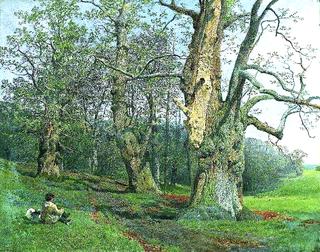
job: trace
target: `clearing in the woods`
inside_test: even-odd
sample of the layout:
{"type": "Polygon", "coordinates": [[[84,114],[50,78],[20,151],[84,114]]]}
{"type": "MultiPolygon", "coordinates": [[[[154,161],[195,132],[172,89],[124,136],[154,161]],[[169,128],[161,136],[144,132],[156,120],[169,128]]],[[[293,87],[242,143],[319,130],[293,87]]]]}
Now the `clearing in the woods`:
{"type": "Polygon", "coordinates": [[[312,171],[306,171],[302,177],[285,180],[280,188],[271,192],[254,196],[245,196],[245,205],[259,215],[261,220],[253,221],[208,221],[182,220],[178,218],[183,212],[188,200],[189,188],[181,186],[166,189],[166,193],[160,196],[147,194],[134,194],[125,192],[125,184],[108,177],[99,177],[86,174],[74,173],[63,173],[61,179],[55,181],[51,181],[41,178],[34,178],[31,168],[0,160],[0,251],[161,251],[320,251],[320,172],[312,171]],[[44,193],[53,191],[57,196],[56,202],[59,207],[63,207],[72,214],[73,223],[69,226],[59,223],[52,225],[48,225],[32,223],[23,217],[29,207],[40,208],[44,193]]]}

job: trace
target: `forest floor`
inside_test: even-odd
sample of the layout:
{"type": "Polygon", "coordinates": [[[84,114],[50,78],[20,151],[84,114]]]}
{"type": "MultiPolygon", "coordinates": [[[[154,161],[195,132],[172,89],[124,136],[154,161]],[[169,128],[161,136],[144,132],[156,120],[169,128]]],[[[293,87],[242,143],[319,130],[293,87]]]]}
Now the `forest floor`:
{"type": "Polygon", "coordinates": [[[320,172],[312,171],[306,171],[302,177],[285,180],[282,186],[271,192],[245,197],[245,205],[262,217],[260,221],[216,221],[178,220],[179,215],[184,212],[188,200],[189,188],[181,186],[167,188],[166,193],[160,196],[156,195],[125,193],[125,183],[108,178],[78,173],[63,173],[59,181],[50,181],[43,178],[34,178],[33,167],[27,167],[0,160],[0,251],[184,251],[320,251],[320,172]],[[54,192],[56,196],[56,204],[71,213],[73,222],[69,226],[62,223],[47,225],[31,222],[24,217],[26,210],[31,207],[40,208],[46,192],[54,192]]]}

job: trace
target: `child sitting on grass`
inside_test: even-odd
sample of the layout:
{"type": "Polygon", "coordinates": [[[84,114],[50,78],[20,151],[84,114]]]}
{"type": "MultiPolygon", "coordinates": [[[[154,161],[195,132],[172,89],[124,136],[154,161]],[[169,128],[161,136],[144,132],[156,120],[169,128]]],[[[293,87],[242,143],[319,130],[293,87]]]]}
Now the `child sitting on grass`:
{"type": "Polygon", "coordinates": [[[53,202],[56,196],[52,193],[47,193],[45,196],[45,200],[40,216],[41,221],[46,224],[53,224],[59,221],[60,221],[68,225],[69,223],[70,225],[71,221],[68,217],[69,217],[69,214],[65,213],[64,209],[63,208],[59,209],[57,207],[53,202]]]}

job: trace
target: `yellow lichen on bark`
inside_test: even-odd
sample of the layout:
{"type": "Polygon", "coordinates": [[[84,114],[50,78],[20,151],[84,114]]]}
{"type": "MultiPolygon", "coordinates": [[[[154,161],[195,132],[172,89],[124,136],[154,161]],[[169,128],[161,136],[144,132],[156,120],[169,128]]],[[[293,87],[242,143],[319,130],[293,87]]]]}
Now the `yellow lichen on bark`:
{"type": "Polygon", "coordinates": [[[189,108],[188,121],[188,127],[190,130],[190,142],[197,148],[199,147],[203,140],[205,129],[206,131],[206,114],[208,103],[210,99],[212,88],[210,84],[211,83],[208,83],[204,85],[203,86],[196,96],[197,96],[193,103],[191,104],[189,108]]]}
{"type": "Polygon", "coordinates": [[[199,148],[203,140],[207,127],[207,117],[209,106],[212,113],[220,107],[218,98],[220,90],[220,79],[216,80],[220,77],[220,49],[220,42],[218,38],[218,33],[221,11],[221,1],[212,1],[212,6],[208,7],[205,14],[201,17],[203,25],[203,36],[200,45],[195,46],[199,46],[199,50],[193,50],[198,52],[200,54],[193,58],[198,59],[197,68],[192,74],[191,82],[191,86],[193,86],[194,97],[191,102],[187,107],[187,127],[189,128],[190,136],[190,142],[194,147],[199,148]]]}

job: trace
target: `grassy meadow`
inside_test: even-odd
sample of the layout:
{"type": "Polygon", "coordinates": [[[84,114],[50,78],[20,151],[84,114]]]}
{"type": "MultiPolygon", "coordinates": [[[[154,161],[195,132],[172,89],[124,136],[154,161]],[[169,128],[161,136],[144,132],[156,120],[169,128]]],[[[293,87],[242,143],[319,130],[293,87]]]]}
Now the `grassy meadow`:
{"type": "Polygon", "coordinates": [[[160,196],[156,195],[125,193],[123,182],[114,180],[109,177],[99,177],[86,174],[64,173],[58,181],[50,181],[43,178],[34,178],[31,168],[0,160],[0,251],[311,251],[320,251],[320,172],[314,171],[305,171],[302,177],[286,179],[278,189],[270,192],[253,196],[247,196],[244,200],[245,206],[254,211],[260,216],[260,220],[235,222],[229,221],[199,221],[182,220],[178,217],[183,213],[188,200],[189,188],[182,186],[166,188],[166,193],[160,196]],[[57,196],[56,204],[60,207],[64,207],[66,211],[71,213],[73,222],[70,226],[60,223],[53,225],[47,225],[31,222],[23,216],[29,207],[40,208],[43,200],[43,195],[49,191],[54,192],[57,196]]]}

